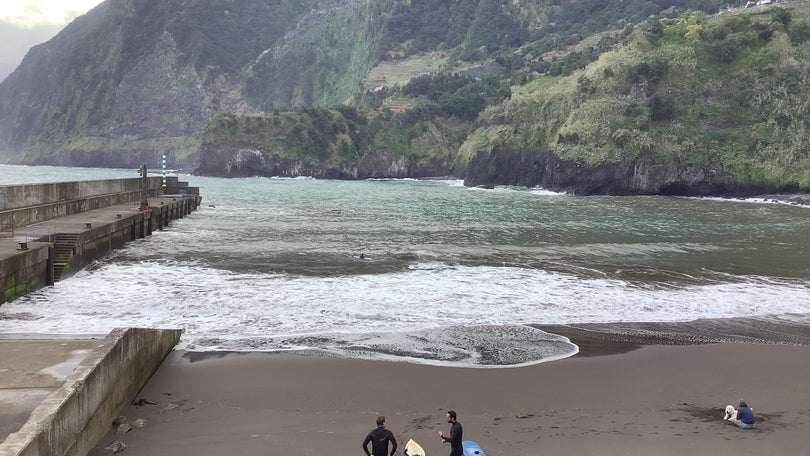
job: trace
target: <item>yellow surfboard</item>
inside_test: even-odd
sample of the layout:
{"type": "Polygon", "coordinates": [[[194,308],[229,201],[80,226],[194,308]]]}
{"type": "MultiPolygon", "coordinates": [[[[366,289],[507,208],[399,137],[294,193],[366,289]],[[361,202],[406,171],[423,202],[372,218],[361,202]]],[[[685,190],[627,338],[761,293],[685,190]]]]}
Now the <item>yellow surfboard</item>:
{"type": "Polygon", "coordinates": [[[425,456],[425,453],[422,447],[416,442],[411,438],[405,445],[405,454],[408,456],[425,456]]]}

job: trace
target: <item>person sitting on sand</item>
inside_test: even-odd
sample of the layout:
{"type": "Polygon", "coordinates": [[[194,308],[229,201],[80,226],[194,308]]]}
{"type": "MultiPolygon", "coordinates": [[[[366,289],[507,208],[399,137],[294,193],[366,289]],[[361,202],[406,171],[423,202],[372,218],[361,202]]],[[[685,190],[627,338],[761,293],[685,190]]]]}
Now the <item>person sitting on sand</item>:
{"type": "Polygon", "coordinates": [[[385,416],[379,416],[377,419],[377,428],[370,431],[363,442],[362,446],[367,456],[389,456],[388,450],[389,442],[391,443],[391,447],[390,456],[393,456],[397,448],[397,442],[392,432],[385,428],[386,424],[386,420],[385,416]],[[372,444],[372,450],[370,454],[368,447],[369,442],[372,444]]]}
{"type": "Polygon", "coordinates": [[[755,428],[755,418],[752,410],[744,400],[740,400],[739,405],[737,411],[736,418],[732,419],[732,422],[742,429],[750,429],[755,428]]]}

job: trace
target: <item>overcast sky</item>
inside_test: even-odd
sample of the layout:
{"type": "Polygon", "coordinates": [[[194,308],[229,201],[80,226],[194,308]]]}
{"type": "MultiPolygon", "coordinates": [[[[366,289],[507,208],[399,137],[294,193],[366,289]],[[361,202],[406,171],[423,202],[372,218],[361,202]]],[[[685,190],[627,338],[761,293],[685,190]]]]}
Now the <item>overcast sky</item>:
{"type": "Polygon", "coordinates": [[[0,0],[0,80],[4,79],[20,62],[26,53],[32,46],[46,41],[51,38],[76,17],[88,11],[103,0],[0,0]]]}

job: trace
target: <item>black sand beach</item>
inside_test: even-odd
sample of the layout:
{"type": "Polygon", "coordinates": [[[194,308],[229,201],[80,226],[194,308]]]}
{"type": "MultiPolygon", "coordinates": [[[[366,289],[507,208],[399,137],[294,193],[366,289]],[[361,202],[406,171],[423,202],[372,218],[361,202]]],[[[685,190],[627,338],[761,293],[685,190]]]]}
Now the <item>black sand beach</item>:
{"type": "Polygon", "coordinates": [[[464,427],[464,438],[478,441],[490,456],[510,454],[601,455],[639,454],[664,456],[690,454],[735,455],[804,455],[810,424],[810,390],[806,386],[810,373],[810,347],[784,343],[809,338],[807,326],[789,323],[754,323],[750,320],[667,324],[597,325],[554,327],[555,331],[569,337],[582,348],[578,356],[521,368],[473,369],[269,353],[172,353],[138,397],[141,401],[124,412],[127,422],[144,419],[147,425],[123,434],[109,433],[91,454],[110,454],[103,448],[115,441],[125,442],[127,455],[198,455],[253,454],[283,455],[362,454],[360,444],[379,414],[387,415],[389,427],[402,445],[410,438],[419,441],[430,456],[448,453],[435,432],[447,429],[444,412],[455,408],[464,427]],[[756,430],[743,431],[722,420],[724,405],[735,404],[742,397],[753,407],[758,419],[756,430]],[[709,343],[705,338],[758,341],[709,343]],[[705,330],[723,326],[722,334],[705,330]]]}

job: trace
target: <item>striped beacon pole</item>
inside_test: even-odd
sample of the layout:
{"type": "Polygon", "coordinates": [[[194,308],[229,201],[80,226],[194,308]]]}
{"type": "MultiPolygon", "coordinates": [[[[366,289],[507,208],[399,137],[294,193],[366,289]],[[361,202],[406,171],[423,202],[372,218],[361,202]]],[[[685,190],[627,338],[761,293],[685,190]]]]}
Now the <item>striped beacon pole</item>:
{"type": "Polygon", "coordinates": [[[164,152],[162,155],[162,187],[165,189],[167,185],[166,182],[167,171],[166,164],[166,155],[164,152]]]}

